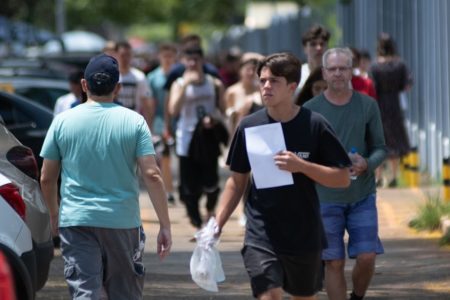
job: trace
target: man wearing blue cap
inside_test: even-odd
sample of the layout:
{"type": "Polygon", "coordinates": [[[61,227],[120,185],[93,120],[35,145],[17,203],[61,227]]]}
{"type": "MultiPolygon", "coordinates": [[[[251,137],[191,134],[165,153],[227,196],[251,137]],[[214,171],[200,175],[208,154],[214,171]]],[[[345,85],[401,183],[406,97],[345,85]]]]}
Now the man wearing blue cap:
{"type": "Polygon", "coordinates": [[[44,159],[41,178],[42,191],[50,213],[53,232],[60,234],[62,255],[64,259],[64,274],[69,287],[72,299],[100,299],[103,289],[109,299],[141,299],[145,272],[142,262],[142,256],[145,239],[141,224],[139,205],[139,188],[136,170],[139,166],[154,208],[159,219],[160,229],[157,239],[157,252],[162,259],[169,253],[171,245],[171,235],[165,188],[155,160],[150,131],[143,117],[137,113],[112,102],[121,88],[117,62],[113,57],[102,54],[92,58],[86,68],[82,86],[88,97],[87,102],[56,116],[47,134],[41,153],[44,159]],[[62,178],[60,208],[57,202],[57,179],[61,168],[62,178]]]}

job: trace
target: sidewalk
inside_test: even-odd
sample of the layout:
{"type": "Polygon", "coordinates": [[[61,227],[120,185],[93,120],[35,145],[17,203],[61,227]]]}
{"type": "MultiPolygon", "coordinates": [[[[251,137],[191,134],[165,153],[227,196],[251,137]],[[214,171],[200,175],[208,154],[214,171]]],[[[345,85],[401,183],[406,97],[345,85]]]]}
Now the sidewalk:
{"type": "MultiPolygon", "coordinates": [[[[440,299],[450,299],[450,249],[439,249],[437,242],[438,234],[418,233],[407,227],[408,222],[414,217],[417,211],[417,206],[425,200],[424,191],[417,189],[380,189],[378,193],[378,200],[380,231],[380,236],[384,244],[386,253],[378,257],[376,273],[366,299],[440,299]]],[[[164,263],[159,263],[153,255],[147,255],[149,273],[146,288],[146,296],[151,299],[252,299],[247,276],[239,252],[242,244],[243,234],[243,228],[238,225],[238,217],[236,212],[226,226],[219,247],[227,279],[220,287],[220,292],[216,294],[202,291],[191,281],[189,273],[189,259],[195,244],[188,242],[194,231],[189,224],[184,212],[184,207],[180,204],[170,209],[173,226],[174,243],[172,255],[164,263]]],[[[146,229],[153,236],[148,239],[147,248],[150,252],[154,252],[154,242],[157,226],[146,221],[146,229]]],[[[146,220],[154,219],[151,207],[147,205],[144,214],[146,220]]],[[[349,282],[353,261],[349,261],[346,268],[349,282]]],[[[320,293],[319,299],[327,299],[325,293],[320,293]]]]}
{"type": "MultiPolygon", "coordinates": [[[[380,229],[380,235],[385,248],[385,254],[378,257],[376,272],[366,298],[367,300],[390,299],[412,300],[427,299],[438,300],[450,299],[450,248],[439,248],[437,240],[439,236],[426,233],[417,233],[407,227],[407,224],[417,211],[417,205],[424,201],[423,191],[416,189],[402,189],[380,189],[378,193],[378,202],[380,229]]],[[[155,243],[158,224],[148,196],[142,194],[141,199],[143,223],[147,234],[146,249],[144,260],[147,269],[144,294],[144,299],[194,299],[198,300],[209,299],[230,299],[237,300],[252,299],[248,279],[239,251],[242,244],[244,229],[239,226],[237,213],[235,213],[225,227],[219,248],[226,276],[225,282],[219,285],[219,293],[206,292],[197,287],[190,278],[189,262],[195,243],[188,242],[194,233],[194,229],[189,223],[183,206],[179,202],[170,208],[174,244],[171,255],[161,263],[155,254],[155,243]]],[[[67,288],[63,279],[62,260],[58,251],[53,263],[49,280],[43,290],[38,293],[37,299],[68,299],[67,288]]],[[[353,261],[348,261],[346,268],[346,275],[349,281],[353,261]]],[[[328,299],[322,291],[319,295],[320,300],[328,299]]]]}

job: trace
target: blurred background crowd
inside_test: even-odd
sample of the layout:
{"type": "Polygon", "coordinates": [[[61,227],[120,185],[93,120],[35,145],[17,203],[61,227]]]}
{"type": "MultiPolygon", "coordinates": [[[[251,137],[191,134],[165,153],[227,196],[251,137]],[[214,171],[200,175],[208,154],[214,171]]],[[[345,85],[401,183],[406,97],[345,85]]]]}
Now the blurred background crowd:
{"type": "MultiPolygon", "coordinates": [[[[387,33],[395,43],[395,55],[402,58],[410,74],[408,86],[399,98],[410,146],[418,151],[420,159],[419,168],[430,175],[430,180],[440,179],[442,160],[450,156],[450,123],[447,117],[450,112],[450,91],[446,88],[449,71],[448,52],[450,41],[443,25],[448,24],[449,5],[444,1],[405,0],[393,1],[376,0],[264,1],[175,1],[133,0],[113,4],[100,0],[95,2],[64,0],[19,1],[5,0],[0,10],[0,88],[35,100],[53,111],[57,98],[68,93],[71,79],[77,71],[82,70],[91,56],[111,47],[111,42],[125,41],[131,46],[132,54],[130,65],[147,75],[158,68],[160,63],[159,50],[161,46],[168,43],[176,48],[176,61],[180,58],[180,44],[186,36],[194,34],[200,37],[205,60],[215,67],[225,89],[238,81],[242,55],[249,52],[264,55],[281,51],[290,51],[306,63],[308,59],[301,36],[315,24],[322,24],[331,34],[326,46],[349,46],[360,53],[361,61],[355,72],[363,78],[367,78],[368,66],[378,61],[377,41],[381,32],[387,33]]],[[[311,77],[320,76],[320,72],[312,70],[311,77]]],[[[307,90],[300,96],[306,100],[311,94],[304,95],[307,90]]],[[[362,84],[362,80],[356,79],[355,85],[362,84]]]]}

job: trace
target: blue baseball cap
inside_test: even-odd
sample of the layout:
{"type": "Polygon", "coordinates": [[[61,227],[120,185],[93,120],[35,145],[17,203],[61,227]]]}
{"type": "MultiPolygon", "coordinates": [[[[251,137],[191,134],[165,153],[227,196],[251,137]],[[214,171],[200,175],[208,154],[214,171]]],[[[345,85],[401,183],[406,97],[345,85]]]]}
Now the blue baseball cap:
{"type": "Polygon", "coordinates": [[[119,80],[119,71],[118,64],[117,60],[113,57],[105,54],[99,54],[99,55],[92,57],[89,62],[85,69],[84,73],[84,77],[87,82],[90,89],[111,89],[115,87],[119,80]]]}

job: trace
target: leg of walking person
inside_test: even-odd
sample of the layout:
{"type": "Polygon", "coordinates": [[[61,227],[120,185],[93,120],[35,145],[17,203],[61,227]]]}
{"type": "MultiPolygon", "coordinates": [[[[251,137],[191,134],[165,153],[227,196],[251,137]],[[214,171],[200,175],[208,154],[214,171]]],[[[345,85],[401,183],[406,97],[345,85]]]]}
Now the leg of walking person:
{"type": "Polygon", "coordinates": [[[173,182],[173,178],[171,168],[170,146],[165,142],[164,143],[164,148],[162,153],[161,162],[161,169],[163,181],[165,185],[167,193],[168,193],[168,200],[170,204],[175,204],[175,199],[173,194],[174,192],[173,182]]]}
{"type": "Polygon", "coordinates": [[[103,283],[108,299],[121,300],[137,300],[142,299],[143,287],[145,275],[145,269],[142,260],[144,250],[143,245],[145,245],[145,235],[142,228],[124,229],[94,228],[102,245],[102,250],[104,254],[104,276],[103,283]]]}
{"type": "Polygon", "coordinates": [[[399,161],[399,158],[397,157],[392,157],[388,159],[390,165],[392,174],[392,178],[388,185],[390,187],[397,187],[398,184],[397,181],[399,161]]]}
{"type": "Polygon", "coordinates": [[[101,247],[91,228],[85,227],[63,227],[59,229],[61,241],[61,250],[64,261],[64,275],[69,288],[69,291],[72,299],[100,299],[102,291],[103,271],[103,260],[101,247]]]}
{"type": "Polygon", "coordinates": [[[201,228],[202,221],[199,209],[199,201],[202,193],[201,188],[201,167],[197,164],[189,157],[185,157],[179,156],[179,165],[180,183],[179,192],[181,201],[185,204],[186,210],[189,218],[192,225],[197,228],[201,228]]]}
{"type": "Polygon", "coordinates": [[[359,299],[357,297],[363,297],[368,289],[370,282],[374,273],[375,267],[375,263],[376,253],[363,253],[358,255],[356,259],[356,263],[353,269],[352,275],[353,289],[353,293],[356,297],[355,299],[359,299]]]}
{"type": "Polygon", "coordinates": [[[349,238],[348,253],[351,258],[356,258],[356,262],[352,274],[353,288],[351,300],[359,300],[364,296],[368,288],[374,273],[376,255],[384,253],[384,249],[378,236],[378,221],[376,203],[376,196],[373,194],[356,203],[352,204],[348,214],[348,222],[347,222],[349,238]]]}
{"type": "Polygon", "coordinates": [[[208,221],[210,217],[215,216],[215,211],[217,204],[220,192],[219,182],[218,167],[218,158],[202,162],[202,177],[203,189],[206,194],[206,208],[207,212],[206,221],[208,221]]]}
{"type": "Polygon", "coordinates": [[[261,293],[263,294],[258,295],[257,299],[260,300],[282,300],[283,296],[283,292],[282,288],[274,288],[267,290],[268,291],[261,293]]]}
{"type": "Polygon", "coordinates": [[[191,224],[198,229],[200,229],[202,225],[203,222],[201,217],[199,205],[199,201],[201,196],[200,194],[194,195],[190,194],[192,195],[186,195],[184,199],[185,199],[185,204],[187,213],[191,224]]]}
{"type": "Polygon", "coordinates": [[[346,282],[344,274],[345,260],[343,259],[341,260],[327,260],[325,263],[325,283],[327,295],[330,300],[346,300],[346,293],[347,289],[346,282]]]}
{"type": "Polygon", "coordinates": [[[345,262],[345,250],[344,237],[346,225],[346,212],[348,208],[348,204],[321,203],[321,213],[328,244],[328,248],[324,249],[322,253],[322,258],[325,262],[325,284],[327,295],[330,300],[345,300],[347,288],[344,272],[345,262]]]}
{"type": "Polygon", "coordinates": [[[215,211],[217,204],[220,192],[220,188],[219,187],[215,187],[215,189],[211,191],[206,191],[206,195],[207,199],[206,203],[207,215],[207,220],[209,220],[209,218],[215,216],[215,211]]]}
{"type": "MultiPolygon", "coordinates": [[[[258,296],[258,300],[282,300],[283,298],[283,292],[282,288],[274,288],[269,290],[258,296]]],[[[298,296],[291,296],[290,298],[293,300],[316,300],[317,296],[313,295],[315,296],[304,297],[298,296]]]]}

